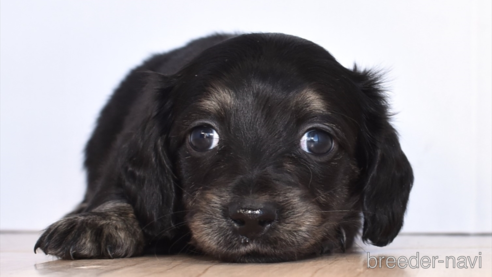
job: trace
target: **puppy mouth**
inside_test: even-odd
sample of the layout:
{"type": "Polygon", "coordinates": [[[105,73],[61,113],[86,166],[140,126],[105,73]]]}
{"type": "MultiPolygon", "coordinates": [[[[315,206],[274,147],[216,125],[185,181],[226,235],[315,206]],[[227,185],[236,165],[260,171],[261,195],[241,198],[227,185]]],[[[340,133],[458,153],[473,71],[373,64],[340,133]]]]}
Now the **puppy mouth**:
{"type": "Polygon", "coordinates": [[[274,249],[269,246],[269,244],[257,239],[250,239],[243,237],[239,239],[238,247],[233,251],[223,253],[216,256],[221,260],[227,262],[244,263],[259,262],[257,263],[274,262],[279,262],[295,260],[306,256],[304,252],[303,256],[302,254],[296,251],[289,251],[285,249],[282,252],[278,249],[274,249]]]}
{"type": "Polygon", "coordinates": [[[250,263],[281,262],[302,259],[316,254],[316,249],[314,244],[310,243],[297,245],[297,246],[292,245],[283,247],[272,245],[275,240],[281,240],[281,238],[270,236],[271,237],[261,236],[254,238],[249,238],[239,235],[235,235],[212,248],[208,247],[201,241],[192,240],[192,243],[203,252],[225,262],[242,263],[250,263]]]}

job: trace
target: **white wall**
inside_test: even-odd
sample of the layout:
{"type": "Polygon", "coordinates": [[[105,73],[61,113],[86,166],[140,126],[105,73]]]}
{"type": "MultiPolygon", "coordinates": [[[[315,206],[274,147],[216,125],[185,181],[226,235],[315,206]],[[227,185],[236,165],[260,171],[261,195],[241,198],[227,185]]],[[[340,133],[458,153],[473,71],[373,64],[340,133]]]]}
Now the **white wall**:
{"type": "Polygon", "coordinates": [[[0,138],[1,148],[0,229],[42,229],[72,209],[81,200],[84,189],[84,176],[82,170],[82,149],[94,125],[95,118],[111,92],[129,69],[151,54],[181,46],[191,39],[218,31],[223,32],[283,32],[303,37],[324,46],[343,64],[350,68],[355,60],[361,65],[391,69],[388,78],[395,115],[394,123],[401,134],[402,145],[414,167],[416,179],[404,228],[406,232],[492,232],[491,201],[491,5],[489,0],[435,1],[309,1],[189,1],[128,1],[118,0],[52,1],[2,0],[0,8],[1,75],[0,138]]]}

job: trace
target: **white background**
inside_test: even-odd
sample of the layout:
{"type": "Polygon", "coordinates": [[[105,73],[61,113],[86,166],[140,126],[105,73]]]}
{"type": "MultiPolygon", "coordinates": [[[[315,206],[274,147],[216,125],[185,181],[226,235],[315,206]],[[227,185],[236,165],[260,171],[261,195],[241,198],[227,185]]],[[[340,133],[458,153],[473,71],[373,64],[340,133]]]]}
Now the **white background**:
{"type": "Polygon", "coordinates": [[[492,231],[491,152],[491,9],[490,0],[434,1],[365,1],[278,1],[128,1],[120,0],[50,1],[2,0],[0,8],[1,76],[1,147],[0,230],[39,230],[63,216],[81,200],[84,190],[84,174],[82,170],[82,151],[99,111],[112,91],[128,71],[150,55],[181,46],[192,39],[215,32],[282,32],[306,38],[325,47],[345,66],[351,67],[355,61],[362,66],[388,69],[387,81],[395,115],[393,122],[400,133],[402,146],[413,166],[416,177],[404,228],[405,232],[429,232],[476,233],[492,231]]]}

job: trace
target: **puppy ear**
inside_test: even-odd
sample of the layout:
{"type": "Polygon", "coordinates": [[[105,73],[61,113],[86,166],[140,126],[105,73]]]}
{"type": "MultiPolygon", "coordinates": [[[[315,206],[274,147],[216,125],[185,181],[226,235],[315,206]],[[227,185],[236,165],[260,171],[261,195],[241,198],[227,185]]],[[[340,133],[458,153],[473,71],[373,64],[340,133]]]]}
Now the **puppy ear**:
{"type": "Polygon", "coordinates": [[[370,241],[373,245],[384,246],[392,242],[401,229],[410,191],[413,183],[413,174],[411,166],[400,146],[397,133],[390,123],[385,99],[380,87],[381,75],[370,71],[358,72],[356,67],[353,71],[361,77],[360,85],[363,92],[362,100],[363,118],[362,128],[358,146],[359,163],[363,169],[360,180],[359,187],[362,191],[362,198],[364,225],[362,238],[364,242],[370,241]]]}
{"type": "Polygon", "coordinates": [[[133,206],[137,217],[145,234],[151,237],[162,236],[171,236],[174,230],[173,213],[176,203],[176,179],[173,171],[172,156],[169,150],[168,140],[173,116],[172,111],[173,102],[171,94],[173,87],[173,79],[154,73],[147,76],[148,80],[140,99],[135,103],[134,108],[126,118],[127,129],[121,139],[118,167],[120,171],[118,175],[122,177],[122,183],[125,196],[133,206]]]}

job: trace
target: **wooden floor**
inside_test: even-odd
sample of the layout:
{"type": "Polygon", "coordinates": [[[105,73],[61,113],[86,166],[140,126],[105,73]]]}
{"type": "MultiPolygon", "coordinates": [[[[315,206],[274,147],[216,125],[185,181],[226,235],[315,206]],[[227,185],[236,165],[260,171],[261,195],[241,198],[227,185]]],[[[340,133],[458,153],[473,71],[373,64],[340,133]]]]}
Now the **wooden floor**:
{"type": "Polygon", "coordinates": [[[250,277],[271,276],[492,276],[492,236],[445,236],[401,235],[389,246],[382,248],[360,244],[352,253],[328,256],[296,262],[265,264],[234,264],[222,263],[206,257],[172,256],[151,256],[132,258],[108,260],[81,260],[69,261],[59,260],[41,253],[33,254],[33,246],[39,234],[33,233],[5,233],[0,233],[0,276],[7,276],[192,276],[201,277],[212,276],[216,277],[225,276],[246,276],[250,277]],[[418,268],[411,268],[407,265],[403,270],[392,259],[388,259],[390,269],[386,265],[386,257],[401,258],[400,266],[404,267],[404,259],[410,259],[411,266],[416,267],[417,251],[420,263],[418,268]],[[448,269],[440,260],[445,261],[448,256],[448,269]],[[457,260],[453,270],[452,257],[457,260]],[[368,255],[375,258],[370,258],[370,267],[368,267],[368,255]],[[429,256],[428,262],[423,256],[429,256]],[[468,266],[459,270],[458,266],[462,267],[468,266]],[[432,267],[433,256],[435,263],[432,267]]]}

